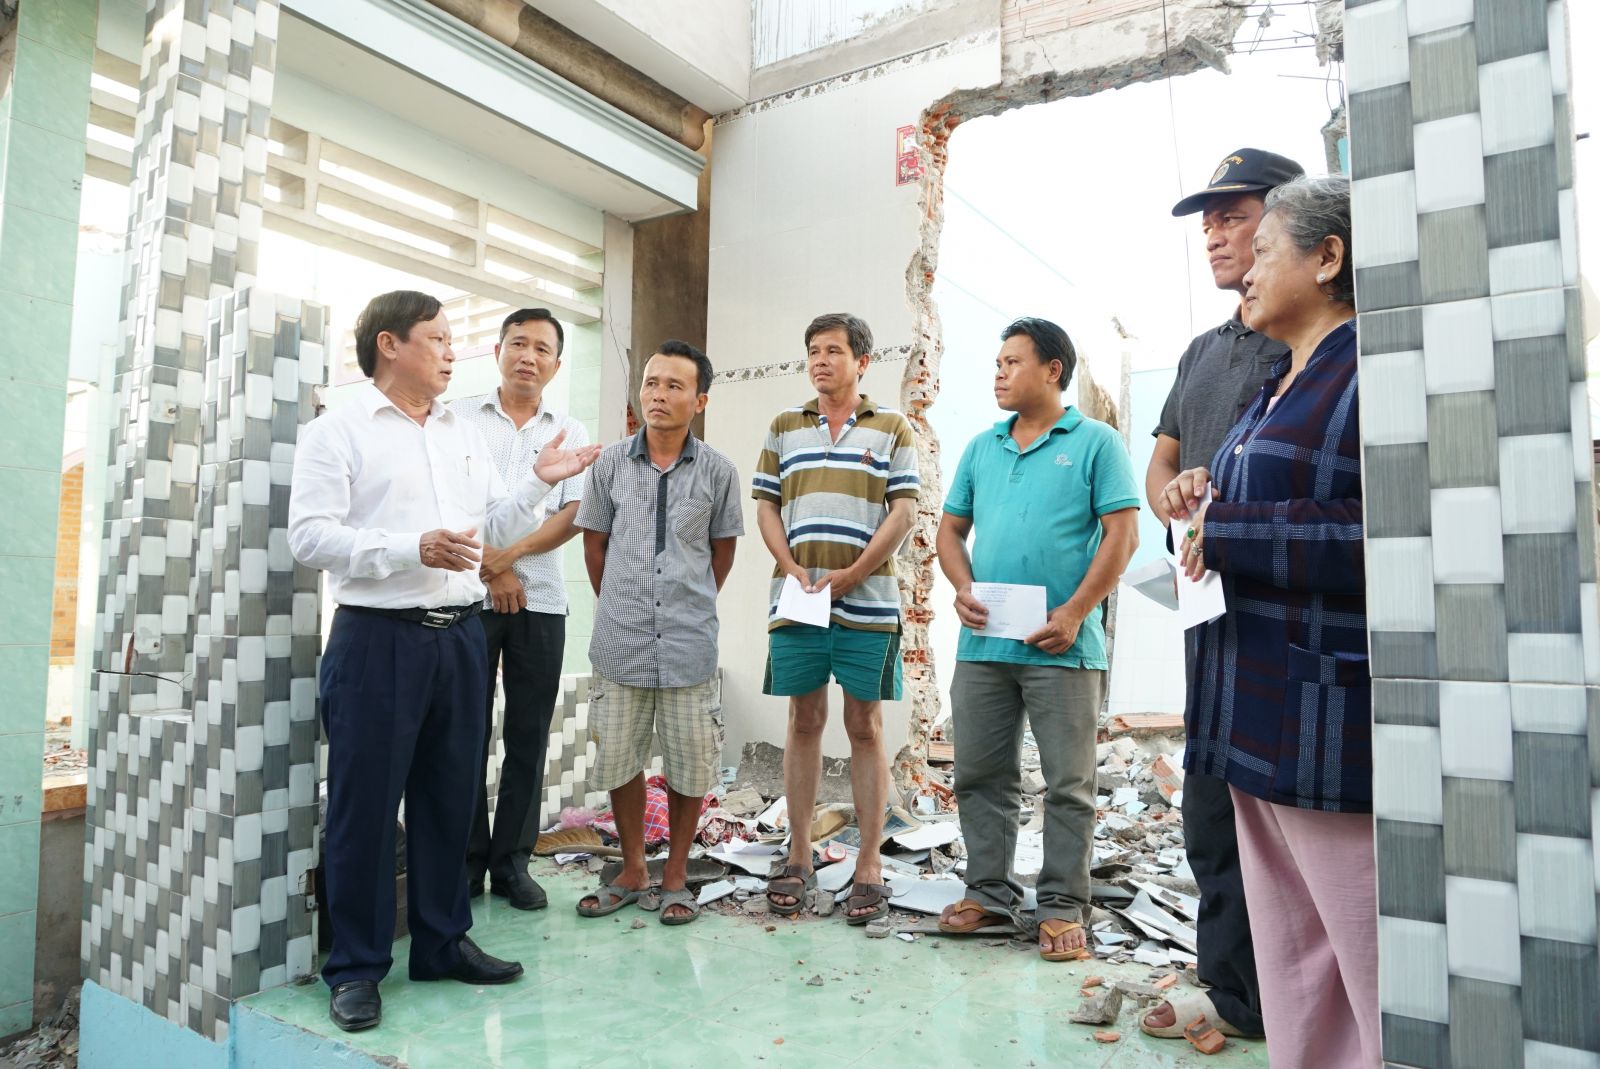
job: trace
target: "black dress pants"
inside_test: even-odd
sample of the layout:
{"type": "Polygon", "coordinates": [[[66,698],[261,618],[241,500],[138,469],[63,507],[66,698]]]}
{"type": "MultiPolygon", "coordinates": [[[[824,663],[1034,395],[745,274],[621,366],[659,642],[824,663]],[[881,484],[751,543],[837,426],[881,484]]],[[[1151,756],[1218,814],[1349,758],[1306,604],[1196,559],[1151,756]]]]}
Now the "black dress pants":
{"type": "Polygon", "coordinates": [[[342,609],[336,613],[320,669],[320,709],[327,741],[328,788],[324,869],[333,943],[321,974],[330,987],[349,980],[381,980],[390,969],[395,916],[395,816],[403,794],[405,809],[410,968],[414,975],[432,977],[448,972],[459,961],[459,939],[472,926],[466,887],[461,877],[481,766],[484,694],[488,683],[482,626],[476,616],[440,630],[400,619],[342,609]]]}
{"type": "Polygon", "coordinates": [[[467,877],[470,885],[480,884],[486,872],[493,879],[504,879],[520,866],[525,867],[540,829],[544,766],[553,713],[559,692],[564,650],[565,616],[525,610],[507,614],[485,611],[482,616],[490,684],[484,707],[484,741],[477,782],[477,801],[468,850],[467,877]],[[504,750],[492,831],[487,806],[487,776],[494,717],[494,674],[498,666],[502,674],[505,693],[503,734],[504,750]]]}

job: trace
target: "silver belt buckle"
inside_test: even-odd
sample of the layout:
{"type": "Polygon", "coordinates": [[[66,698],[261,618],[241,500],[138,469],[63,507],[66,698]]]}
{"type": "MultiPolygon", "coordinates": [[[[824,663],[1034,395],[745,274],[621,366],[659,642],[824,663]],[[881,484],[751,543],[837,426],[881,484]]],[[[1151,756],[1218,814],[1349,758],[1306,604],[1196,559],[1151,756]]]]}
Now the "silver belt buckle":
{"type": "Polygon", "coordinates": [[[456,619],[456,614],[432,610],[427,610],[422,621],[423,626],[438,629],[448,629],[456,619]]]}

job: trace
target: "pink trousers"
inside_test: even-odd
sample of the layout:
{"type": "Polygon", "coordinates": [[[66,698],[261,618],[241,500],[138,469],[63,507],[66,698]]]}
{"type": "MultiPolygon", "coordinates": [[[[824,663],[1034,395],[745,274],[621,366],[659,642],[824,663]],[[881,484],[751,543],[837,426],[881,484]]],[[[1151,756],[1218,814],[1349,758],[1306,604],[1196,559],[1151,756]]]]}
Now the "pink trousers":
{"type": "Polygon", "coordinates": [[[1373,1069],[1381,1064],[1376,886],[1373,822],[1371,814],[1327,813],[1272,804],[1233,789],[1235,820],[1258,974],[1270,1065],[1275,1069],[1373,1069]]]}

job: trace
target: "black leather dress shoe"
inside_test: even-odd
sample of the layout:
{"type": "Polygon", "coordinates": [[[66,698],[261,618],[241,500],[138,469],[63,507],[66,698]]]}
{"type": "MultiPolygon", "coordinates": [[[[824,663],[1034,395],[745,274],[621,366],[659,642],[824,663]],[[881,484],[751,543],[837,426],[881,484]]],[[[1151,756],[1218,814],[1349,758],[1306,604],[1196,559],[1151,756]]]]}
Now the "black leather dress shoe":
{"type": "Polygon", "coordinates": [[[331,991],[329,1015],[331,1020],[341,1029],[348,1032],[364,1030],[378,1025],[381,1020],[381,998],[376,980],[355,980],[338,984],[331,991]]]}
{"type": "Polygon", "coordinates": [[[506,898],[512,907],[521,910],[536,910],[546,908],[548,904],[546,891],[523,869],[507,877],[496,876],[491,878],[490,890],[493,895],[506,898]]]}
{"type": "Polygon", "coordinates": [[[441,975],[429,976],[412,973],[411,978],[419,981],[454,980],[474,986],[503,984],[510,982],[523,974],[524,970],[520,963],[502,960],[485,953],[468,936],[462,936],[459,943],[460,959],[454,968],[441,975]]]}

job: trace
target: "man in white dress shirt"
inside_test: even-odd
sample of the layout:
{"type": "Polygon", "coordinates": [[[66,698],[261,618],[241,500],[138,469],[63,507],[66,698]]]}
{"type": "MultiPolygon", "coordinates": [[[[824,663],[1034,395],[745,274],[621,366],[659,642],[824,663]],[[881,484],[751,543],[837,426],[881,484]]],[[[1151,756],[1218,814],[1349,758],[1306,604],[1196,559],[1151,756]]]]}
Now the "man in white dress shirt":
{"type": "MultiPolygon", "coordinates": [[[[480,575],[488,585],[490,598],[480,619],[486,636],[489,679],[485,717],[485,766],[489,763],[494,711],[494,676],[499,669],[505,697],[502,736],[505,752],[501,764],[492,834],[487,806],[486,769],[480,783],[467,857],[469,895],[480,896],[487,873],[490,891],[521,911],[546,907],[548,895],[527,870],[542,816],[540,800],[547,745],[563,667],[567,598],[560,548],[579,531],[574,524],[584,480],[573,477],[554,487],[542,504],[543,523],[519,541],[501,547],[491,541],[484,550],[480,575]]],[[[505,317],[495,354],[502,381],[496,390],[452,402],[451,409],[483,432],[495,467],[507,482],[527,471],[538,451],[560,433],[569,449],[589,444],[583,423],[550,407],[544,391],[561,369],[564,329],[547,308],[522,308],[505,317]]]]}
{"type": "Polygon", "coordinates": [[[308,424],[296,449],[289,518],[289,545],[297,561],[327,571],[337,610],[320,669],[320,708],[329,749],[324,867],[333,943],[322,973],[331,990],[330,1018],[349,1032],[378,1025],[382,1010],[377,985],[390,968],[394,917],[395,813],[403,794],[406,804],[410,977],[414,980],[452,979],[473,984],[510,982],[523,968],[484,953],[465,934],[472,924],[463,869],[482,760],[483,711],[488,680],[479,614],[486,592],[479,575],[482,541],[506,546],[541,522],[540,503],[551,486],[584,470],[599,448],[565,450],[558,435],[509,494],[480,432],[440,403],[454,363],[449,324],[438,299],[411,290],[374,297],[356,322],[357,360],[369,379],[349,402],[308,424]]]}

